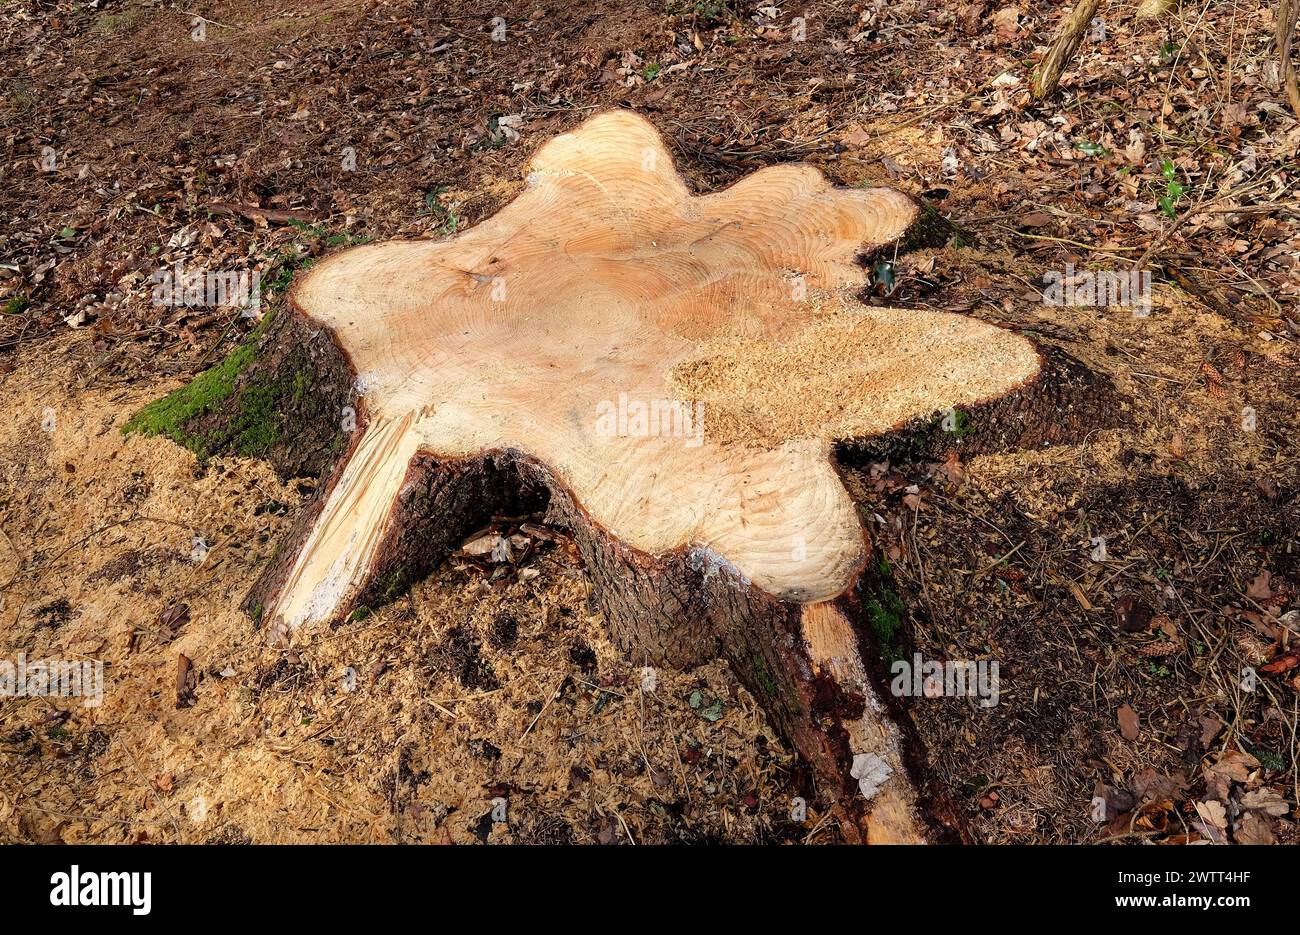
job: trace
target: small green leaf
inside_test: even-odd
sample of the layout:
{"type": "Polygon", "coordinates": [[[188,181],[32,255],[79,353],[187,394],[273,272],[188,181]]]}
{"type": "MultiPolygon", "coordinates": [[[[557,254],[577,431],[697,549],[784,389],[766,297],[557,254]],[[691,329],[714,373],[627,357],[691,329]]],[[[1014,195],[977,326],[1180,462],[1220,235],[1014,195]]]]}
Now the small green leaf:
{"type": "Polygon", "coordinates": [[[873,271],[874,281],[884,286],[886,296],[893,293],[896,285],[896,280],[893,267],[891,262],[887,260],[881,260],[875,267],[873,271]]]}

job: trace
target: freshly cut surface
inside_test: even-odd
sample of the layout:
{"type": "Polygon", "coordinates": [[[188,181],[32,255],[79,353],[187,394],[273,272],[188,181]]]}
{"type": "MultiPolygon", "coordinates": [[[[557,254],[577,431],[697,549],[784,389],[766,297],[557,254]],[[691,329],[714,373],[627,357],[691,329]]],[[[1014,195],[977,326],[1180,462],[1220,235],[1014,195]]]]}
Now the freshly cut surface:
{"type": "Polygon", "coordinates": [[[651,555],[692,547],[705,549],[757,587],[781,599],[804,603],[831,599],[850,586],[866,554],[861,524],[828,459],[832,439],[874,435],[920,415],[994,398],[1036,375],[1040,359],[1030,343],[1011,333],[956,314],[865,308],[851,298],[867,279],[857,255],[893,241],[915,220],[914,203],[891,189],[834,189],[811,167],[783,166],[760,170],[719,194],[691,196],[654,128],[630,112],[600,115],[542,147],[529,166],[527,190],[495,217],[449,242],[392,242],[353,248],[320,264],[295,289],[293,300],[304,316],[329,327],[357,371],[369,420],[269,613],[289,628],[339,615],[364,586],[416,450],[454,459],[497,449],[518,450],[545,464],[592,520],[627,546],[651,555]]]}

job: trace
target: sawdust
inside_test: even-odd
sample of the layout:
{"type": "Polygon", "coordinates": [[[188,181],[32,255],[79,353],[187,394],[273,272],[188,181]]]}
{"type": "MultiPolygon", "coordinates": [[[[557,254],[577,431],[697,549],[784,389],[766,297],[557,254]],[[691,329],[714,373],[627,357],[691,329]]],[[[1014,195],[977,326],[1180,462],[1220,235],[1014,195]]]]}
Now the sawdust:
{"type": "Polygon", "coordinates": [[[703,403],[709,438],[723,444],[761,440],[771,445],[795,438],[859,438],[890,430],[914,416],[989,399],[1036,375],[1039,361],[1027,342],[1010,332],[972,327],[971,319],[926,311],[868,308],[855,303],[849,291],[834,295],[811,297],[820,314],[791,337],[779,341],[740,337],[712,340],[671,369],[670,384],[678,397],[703,403]],[[967,377],[956,386],[943,379],[946,371],[967,377]]]}
{"type": "Polygon", "coordinates": [[[651,684],[603,638],[603,621],[587,607],[588,585],[564,543],[543,546],[519,566],[448,565],[396,603],[338,628],[305,634],[289,651],[276,650],[237,608],[247,586],[274,552],[305,495],[257,460],[217,461],[203,471],[187,451],[165,440],[124,437],[118,429],[131,412],[175,382],[78,389],[82,349],[74,337],[24,353],[3,386],[14,417],[0,426],[0,582],[7,582],[0,611],[0,657],[92,659],[105,662],[103,704],[88,708],[75,699],[16,698],[0,710],[0,839],[129,842],[628,841],[803,839],[821,818],[814,803],[807,826],[787,820],[792,796],[815,797],[797,764],[770,733],[753,701],[720,664],[685,675],[657,671],[651,684]],[[191,659],[197,678],[194,705],[177,709],[176,671],[180,654],[191,659]],[[182,602],[190,614],[174,633],[159,616],[182,602]],[[68,608],[51,627],[44,609],[60,600],[68,608]],[[195,562],[194,537],[204,539],[208,552],[195,562]],[[504,800],[504,821],[492,820],[497,799],[504,800]],[[700,716],[717,699],[719,720],[700,716]]]}

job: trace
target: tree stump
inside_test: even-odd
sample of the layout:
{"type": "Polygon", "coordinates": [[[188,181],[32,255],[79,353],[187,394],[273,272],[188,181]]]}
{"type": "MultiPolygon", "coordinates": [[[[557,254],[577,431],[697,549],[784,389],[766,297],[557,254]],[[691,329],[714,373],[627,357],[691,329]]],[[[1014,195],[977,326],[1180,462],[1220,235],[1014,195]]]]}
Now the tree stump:
{"type": "Polygon", "coordinates": [[[836,189],[810,166],[765,167],[718,194],[691,195],[654,127],[629,112],[600,115],[542,146],[529,164],[527,190],[490,220],[447,241],[388,242],[343,250],[300,277],[289,295],[297,320],[326,330],[350,364],[362,400],[357,428],[290,547],[256,586],[248,602],[280,638],[396,597],[494,514],[545,504],[548,521],[569,529],[579,548],[614,641],[636,664],[688,667],[722,656],[810,766],[848,841],[921,841],[933,838],[908,772],[906,743],[869,671],[874,652],[862,622],[860,585],[871,551],[860,517],[838,476],[831,446],[837,441],[871,439],[949,407],[977,407],[1035,385],[1045,360],[1029,341],[1009,331],[957,314],[866,307],[855,299],[868,280],[861,258],[896,242],[918,218],[913,202],[892,189],[836,189]]]}

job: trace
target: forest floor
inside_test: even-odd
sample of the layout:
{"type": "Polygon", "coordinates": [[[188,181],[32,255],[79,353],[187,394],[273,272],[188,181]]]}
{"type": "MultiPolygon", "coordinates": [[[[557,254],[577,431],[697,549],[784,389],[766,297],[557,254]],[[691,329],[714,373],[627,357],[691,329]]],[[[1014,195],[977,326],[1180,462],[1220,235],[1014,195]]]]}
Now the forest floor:
{"type": "Polygon", "coordinates": [[[803,160],[841,185],[888,184],[929,202],[958,228],[946,245],[895,256],[881,302],[962,312],[1026,332],[1108,376],[1121,393],[1124,423],[1070,445],[965,458],[959,437],[943,463],[860,463],[843,471],[871,534],[887,591],[874,622],[901,658],[998,660],[999,704],[947,697],[909,700],[930,775],[954,801],[972,839],[989,842],[1296,842],[1300,704],[1299,127],[1277,83],[1270,5],[1251,1],[1190,5],[1157,22],[1107,1],[1050,107],[1031,102],[1027,79],[1067,6],[926,2],[810,2],[796,9],[727,0],[484,4],[370,0],[187,4],[13,0],[0,6],[0,385],[10,417],[0,422],[0,658],[104,660],[103,704],[41,698],[0,700],[0,841],[832,842],[836,835],[805,770],[723,665],[648,675],[609,644],[572,543],[528,517],[501,517],[496,530],[528,542],[508,563],[461,555],[374,614],[272,649],[237,607],[315,489],[315,478],[282,479],[257,458],[197,458],[169,440],[122,434],[129,416],[225,357],[256,324],[233,309],[154,306],[151,277],[160,268],[261,271],[273,305],[293,272],[343,244],[397,237],[444,238],[491,215],[524,187],[520,169],[537,144],[605,108],[631,107],[659,126],[696,191],[716,190],[763,165],[803,160]],[[1150,270],[1151,311],[1044,302],[1046,273],[1150,270]]]}

